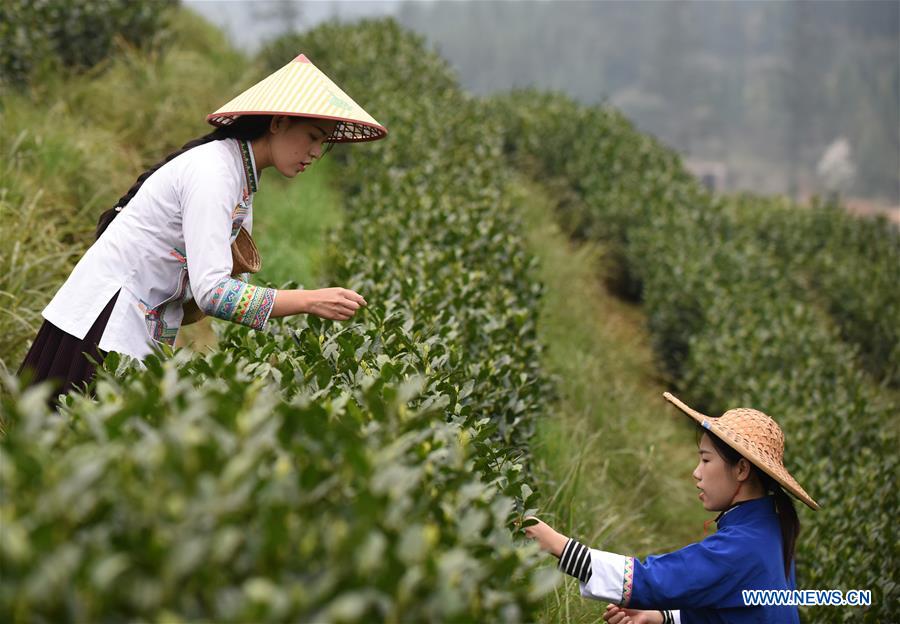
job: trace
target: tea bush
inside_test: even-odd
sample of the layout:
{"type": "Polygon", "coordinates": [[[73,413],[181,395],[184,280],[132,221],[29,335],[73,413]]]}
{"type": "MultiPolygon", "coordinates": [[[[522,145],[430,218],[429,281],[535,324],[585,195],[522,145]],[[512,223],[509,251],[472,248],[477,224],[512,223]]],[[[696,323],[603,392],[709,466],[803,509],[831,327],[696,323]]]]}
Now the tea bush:
{"type": "Polygon", "coordinates": [[[387,140],[340,151],[349,163],[345,186],[347,225],[334,242],[335,281],[357,285],[367,296],[408,310],[410,329],[421,337],[454,345],[454,352],[446,354],[451,362],[473,359],[478,365],[467,377],[478,380],[499,369],[506,371],[496,384],[475,384],[488,404],[507,406],[496,420],[506,440],[526,439],[531,427],[523,415],[536,412],[549,388],[539,385],[538,344],[535,338],[535,310],[541,287],[531,277],[533,258],[526,253],[514,212],[502,192],[508,178],[501,148],[501,126],[483,121],[482,104],[462,94],[445,61],[435,54],[426,52],[421,39],[402,29],[392,20],[373,20],[350,27],[328,23],[301,37],[282,37],[260,53],[263,59],[284,48],[304,53],[326,73],[339,75],[348,92],[366,93],[366,109],[390,129],[387,140]],[[332,45],[338,39],[359,53],[346,55],[332,45]],[[401,63],[387,63],[388,58],[406,59],[401,63]]]}
{"type": "Polygon", "coordinates": [[[450,393],[442,375],[428,379],[412,374],[413,366],[373,350],[358,358],[359,338],[371,343],[378,333],[323,335],[321,327],[305,327],[296,346],[289,330],[277,337],[233,332],[234,349],[188,359],[184,352],[169,361],[148,361],[148,370],[106,377],[98,386],[99,405],[82,397],[71,398],[62,414],[48,413],[36,392],[5,408],[14,423],[2,443],[3,540],[0,551],[5,576],[0,601],[5,621],[211,620],[218,621],[469,621],[473,618],[522,620],[554,579],[535,571],[530,551],[514,546],[508,524],[521,488],[519,466],[493,448],[486,425],[464,426],[462,416],[447,424],[445,412],[465,412],[466,390],[450,393]],[[349,357],[361,370],[334,376],[333,366],[349,357]]]}
{"type": "Polygon", "coordinates": [[[798,209],[787,201],[765,200],[751,196],[738,196],[731,202],[742,220],[754,228],[756,235],[794,273],[799,274],[831,313],[845,340],[860,347],[859,355],[866,369],[877,378],[895,387],[900,387],[900,290],[897,285],[900,268],[900,230],[883,219],[864,219],[848,217],[839,206],[815,202],[811,209],[798,209]]]}

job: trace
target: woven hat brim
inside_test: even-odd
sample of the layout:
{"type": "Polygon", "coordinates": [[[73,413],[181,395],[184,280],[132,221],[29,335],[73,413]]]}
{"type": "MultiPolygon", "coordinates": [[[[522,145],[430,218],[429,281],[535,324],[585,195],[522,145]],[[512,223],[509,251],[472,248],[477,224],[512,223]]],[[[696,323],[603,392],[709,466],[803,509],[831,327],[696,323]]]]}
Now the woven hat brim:
{"type": "Polygon", "coordinates": [[[211,125],[222,126],[228,125],[242,115],[278,115],[337,121],[338,125],[334,132],[327,138],[326,142],[338,143],[349,142],[362,142],[378,140],[386,137],[388,133],[387,129],[377,124],[358,121],[350,121],[344,118],[325,115],[264,111],[247,111],[232,112],[225,115],[213,113],[207,116],[207,120],[211,125]]]}
{"type": "Polygon", "coordinates": [[[674,405],[739,453],[758,468],[762,470],[798,499],[813,510],[819,510],[819,506],[790,474],[782,464],[774,464],[765,458],[755,449],[745,444],[734,436],[731,431],[718,426],[716,417],[710,417],[689,407],[669,392],[665,392],[663,396],[674,405]]]}
{"type": "Polygon", "coordinates": [[[289,63],[241,93],[207,117],[207,122],[217,126],[228,125],[241,115],[280,115],[333,120],[338,122],[336,130],[326,140],[330,142],[357,142],[378,140],[385,137],[388,131],[302,54],[289,63]]]}

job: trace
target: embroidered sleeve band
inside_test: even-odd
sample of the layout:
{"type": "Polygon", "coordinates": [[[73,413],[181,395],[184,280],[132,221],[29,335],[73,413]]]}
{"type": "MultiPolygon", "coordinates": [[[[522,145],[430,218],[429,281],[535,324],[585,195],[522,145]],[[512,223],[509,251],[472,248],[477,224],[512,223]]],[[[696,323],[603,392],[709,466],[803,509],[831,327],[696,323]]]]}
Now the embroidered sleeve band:
{"type": "Polygon", "coordinates": [[[626,557],[623,578],[623,583],[621,603],[623,606],[627,606],[630,602],[633,590],[634,570],[634,557],[626,557]]]}
{"type": "Polygon", "coordinates": [[[583,583],[587,583],[592,574],[590,550],[584,545],[573,539],[569,539],[566,544],[560,557],[558,566],[560,570],[567,574],[576,578],[583,583]]]}
{"type": "Polygon", "coordinates": [[[276,290],[252,285],[240,280],[232,278],[227,278],[220,281],[214,290],[212,298],[205,312],[209,315],[225,320],[246,325],[254,329],[260,330],[264,328],[274,305],[276,290]]]}

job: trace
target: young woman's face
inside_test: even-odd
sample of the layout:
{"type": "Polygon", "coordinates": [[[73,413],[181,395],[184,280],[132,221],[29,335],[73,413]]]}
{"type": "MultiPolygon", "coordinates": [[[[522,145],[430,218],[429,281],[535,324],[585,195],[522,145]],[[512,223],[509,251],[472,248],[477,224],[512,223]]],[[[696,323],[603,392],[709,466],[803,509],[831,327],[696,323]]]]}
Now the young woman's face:
{"type": "Polygon", "coordinates": [[[704,433],[701,438],[698,449],[699,455],[699,462],[692,475],[697,482],[696,486],[700,491],[699,497],[705,509],[709,511],[723,511],[730,505],[740,482],[738,478],[740,471],[740,462],[734,466],[730,466],[718,453],[708,435],[704,433]]]}
{"type": "Polygon", "coordinates": [[[272,164],[282,175],[291,178],[302,172],[322,155],[325,141],[335,130],[337,122],[329,120],[309,119],[298,120],[290,117],[278,116],[272,120],[269,146],[272,164]]]}

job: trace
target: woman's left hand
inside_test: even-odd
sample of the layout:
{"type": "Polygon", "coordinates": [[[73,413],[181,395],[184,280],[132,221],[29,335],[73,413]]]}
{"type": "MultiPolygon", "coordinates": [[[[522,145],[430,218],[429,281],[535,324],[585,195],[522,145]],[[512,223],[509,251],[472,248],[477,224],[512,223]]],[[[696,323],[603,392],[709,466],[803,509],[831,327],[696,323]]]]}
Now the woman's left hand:
{"type": "Polygon", "coordinates": [[[611,604],[609,604],[603,615],[603,620],[609,624],[663,624],[663,617],[661,611],[654,611],[627,609],[611,604]]]}
{"type": "Polygon", "coordinates": [[[530,516],[524,520],[536,520],[538,523],[525,527],[524,531],[527,537],[538,542],[542,550],[550,553],[559,558],[569,538],[561,534],[545,523],[534,516],[530,516]]]}

